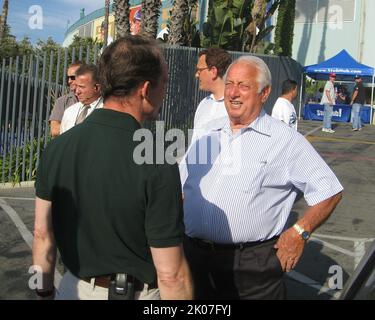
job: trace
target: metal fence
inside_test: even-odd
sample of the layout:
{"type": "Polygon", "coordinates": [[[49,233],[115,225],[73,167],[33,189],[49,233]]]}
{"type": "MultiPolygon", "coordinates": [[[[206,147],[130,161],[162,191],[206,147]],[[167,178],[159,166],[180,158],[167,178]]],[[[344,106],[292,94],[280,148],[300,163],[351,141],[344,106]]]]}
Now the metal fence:
{"type": "MultiPolygon", "coordinates": [[[[56,53],[52,52],[46,53],[42,56],[29,56],[17,57],[2,61],[0,72],[0,183],[11,181],[15,183],[34,179],[37,165],[40,155],[50,138],[48,119],[55,100],[66,92],[66,70],[68,65],[77,60],[94,63],[98,60],[100,52],[97,46],[84,48],[62,49],[56,53]]],[[[194,72],[200,49],[164,46],[163,50],[169,67],[169,80],[160,118],[165,124],[165,129],[178,128],[185,132],[192,127],[195,110],[200,101],[207,93],[199,91],[199,85],[194,72]]],[[[260,56],[268,65],[272,73],[273,90],[264,108],[269,112],[280,93],[280,83],[290,77],[300,83],[301,77],[301,65],[288,57],[260,56]]],[[[246,53],[231,52],[234,59],[246,53]]]]}

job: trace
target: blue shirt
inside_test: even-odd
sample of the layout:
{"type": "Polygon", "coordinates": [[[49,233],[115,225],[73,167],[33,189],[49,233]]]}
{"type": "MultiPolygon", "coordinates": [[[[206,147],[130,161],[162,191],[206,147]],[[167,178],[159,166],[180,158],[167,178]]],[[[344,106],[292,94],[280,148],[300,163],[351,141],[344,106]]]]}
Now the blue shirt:
{"type": "Polygon", "coordinates": [[[229,118],[223,118],[219,121],[212,122],[207,134],[201,137],[190,146],[180,165],[181,180],[184,194],[184,212],[185,232],[189,236],[221,243],[237,243],[266,240],[280,234],[284,228],[299,189],[303,192],[308,205],[312,206],[344,190],[333,172],[306,139],[300,134],[280,121],[271,117],[262,111],[258,118],[247,127],[234,134],[231,129],[229,118]]]}

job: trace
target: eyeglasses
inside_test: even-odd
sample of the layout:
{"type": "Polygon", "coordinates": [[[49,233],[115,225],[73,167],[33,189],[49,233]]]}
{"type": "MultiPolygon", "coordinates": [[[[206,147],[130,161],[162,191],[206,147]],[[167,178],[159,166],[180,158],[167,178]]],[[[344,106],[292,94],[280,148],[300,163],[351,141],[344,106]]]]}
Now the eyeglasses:
{"type": "Polygon", "coordinates": [[[210,67],[198,68],[198,66],[195,70],[195,73],[201,73],[203,70],[210,69],[210,67]]]}
{"type": "Polygon", "coordinates": [[[74,80],[73,81],[76,79],[76,76],[74,75],[69,76],[69,75],[66,77],[70,80],[74,80]]]}
{"type": "Polygon", "coordinates": [[[229,82],[225,83],[225,89],[227,90],[231,90],[236,86],[238,86],[238,89],[242,91],[248,91],[254,88],[253,87],[253,86],[247,83],[241,83],[243,82],[236,83],[232,82],[229,82]]]}

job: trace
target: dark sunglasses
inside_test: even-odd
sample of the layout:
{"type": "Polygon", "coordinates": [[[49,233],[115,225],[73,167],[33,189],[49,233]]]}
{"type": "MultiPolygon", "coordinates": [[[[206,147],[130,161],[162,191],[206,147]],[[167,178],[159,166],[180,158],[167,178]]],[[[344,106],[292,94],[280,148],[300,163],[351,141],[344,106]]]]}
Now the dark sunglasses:
{"type": "Polygon", "coordinates": [[[67,78],[71,80],[75,80],[76,78],[76,76],[75,75],[69,76],[68,74],[67,78]]]}

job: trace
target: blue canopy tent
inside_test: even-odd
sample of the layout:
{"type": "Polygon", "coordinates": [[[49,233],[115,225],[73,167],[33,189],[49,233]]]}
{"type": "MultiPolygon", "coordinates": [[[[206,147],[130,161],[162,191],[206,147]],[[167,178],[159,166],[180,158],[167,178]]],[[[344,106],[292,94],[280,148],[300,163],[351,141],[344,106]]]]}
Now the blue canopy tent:
{"type": "MultiPolygon", "coordinates": [[[[354,77],[357,75],[361,76],[362,80],[367,83],[372,83],[372,88],[370,112],[370,123],[372,118],[373,105],[374,89],[374,81],[375,75],[374,68],[359,63],[344,49],[335,56],[321,63],[308,66],[304,67],[304,73],[310,77],[316,80],[327,80],[330,73],[336,73],[336,80],[347,81],[354,81],[354,77]]],[[[300,118],[301,107],[302,101],[300,101],[300,105],[299,116],[300,118]]]]}

